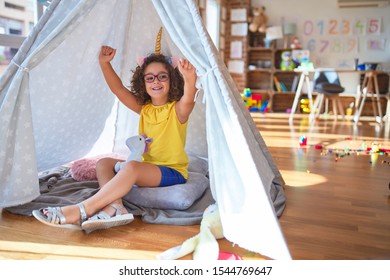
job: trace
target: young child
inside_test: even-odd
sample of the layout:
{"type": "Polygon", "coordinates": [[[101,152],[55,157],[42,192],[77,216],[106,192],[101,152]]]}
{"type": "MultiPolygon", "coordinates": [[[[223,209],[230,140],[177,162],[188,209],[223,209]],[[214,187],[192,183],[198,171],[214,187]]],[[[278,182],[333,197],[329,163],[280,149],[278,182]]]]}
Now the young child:
{"type": "Polygon", "coordinates": [[[34,210],[33,214],[39,221],[52,226],[80,229],[90,232],[97,229],[103,229],[126,224],[133,220],[133,216],[123,206],[122,199],[131,189],[135,184],[140,187],[163,187],[186,182],[188,174],[188,167],[189,159],[184,149],[186,140],[186,134],[188,119],[194,107],[194,102],[196,91],[195,83],[197,78],[195,68],[185,59],[179,60],[176,69],[172,64],[172,59],[157,52],[146,57],[136,69],[132,78],[130,90],[125,87],[110,63],[114,58],[116,50],[109,46],[102,46],[99,56],[99,63],[105,79],[110,89],[125,106],[140,115],[139,128],[139,133],[153,139],[148,145],[148,152],[143,154],[143,161],[130,161],[123,166],[118,173],[114,172],[114,167],[118,160],[111,158],[104,158],[98,161],[96,171],[100,189],[95,195],[76,205],[61,207],[51,207],[34,210]]]}

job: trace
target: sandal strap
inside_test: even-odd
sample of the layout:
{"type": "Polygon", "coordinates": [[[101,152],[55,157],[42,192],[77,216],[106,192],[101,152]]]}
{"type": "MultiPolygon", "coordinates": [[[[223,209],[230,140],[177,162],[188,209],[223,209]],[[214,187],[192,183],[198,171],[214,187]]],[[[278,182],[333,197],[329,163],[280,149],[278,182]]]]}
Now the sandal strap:
{"type": "Polygon", "coordinates": [[[77,206],[78,206],[80,211],[81,222],[82,224],[82,222],[87,220],[87,216],[84,205],[82,203],[78,203],[77,206]]]}
{"type": "Polygon", "coordinates": [[[60,207],[47,207],[47,215],[46,215],[49,222],[55,224],[66,224],[66,219],[64,215],[63,215],[60,207]]]}
{"type": "Polygon", "coordinates": [[[122,211],[125,207],[122,205],[123,206],[119,206],[115,204],[110,204],[110,206],[116,210],[115,215],[115,216],[120,215],[122,215],[122,211]]]}
{"type": "Polygon", "coordinates": [[[110,204],[111,207],[115,209],[115,213],[114,216],[110,216],[109,214],[104,211],[100,211],[88,219],[90,220],[106,220],[111,218],[115,216],[122,215],[122,210],[126,208],[123,206],[119,206],[115,204],[110,204]]]}
{"type": "Polygon", "coordinates": [[[103,211],[99,211],[99,212],[92,216],[89,220],[103,220],[110,219],[111,217],[110,215],[103,211]]]}

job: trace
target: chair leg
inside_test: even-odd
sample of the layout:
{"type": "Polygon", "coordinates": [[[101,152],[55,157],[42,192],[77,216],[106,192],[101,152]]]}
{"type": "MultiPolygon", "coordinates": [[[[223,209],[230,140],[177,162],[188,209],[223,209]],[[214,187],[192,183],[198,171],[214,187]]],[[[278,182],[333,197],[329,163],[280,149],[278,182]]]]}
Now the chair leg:
{"type": "Polygon", "coordinates": [[[325,115],[329,115],[329,97],[328,99],[325,95],[324,98],[324,113],[325,115]]]}
{"type": "Polygon", "coordinates": [[[332,106],[333,112],[334,113],[336,120],[338,117],[338,111],[337,100],[333,97],[331,98],[332,102],[332,106]]]}
{"type": "Polygon", "coordinates": [[[343,120],[345,117],[345,115],[343,105],[341,100],[340,97],[337,97],[337,103],[340,113],[342,117],[343,120]]]}

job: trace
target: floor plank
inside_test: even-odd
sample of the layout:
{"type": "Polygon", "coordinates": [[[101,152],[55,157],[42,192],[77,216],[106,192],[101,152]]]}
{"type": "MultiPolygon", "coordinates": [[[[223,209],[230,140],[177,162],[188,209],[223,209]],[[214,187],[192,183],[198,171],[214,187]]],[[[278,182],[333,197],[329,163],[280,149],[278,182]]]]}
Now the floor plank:
{"type": "MultiPolygon", "coordinates": [[[[267,114],[253,113],[252,116],[286,182],[285,191],[287,202],[285,210],[279,222],[293,259],[310,260],[390,260],[390,157],[388,153],[368,153],[366,149],[378,144],[383,149],[390,149],[389,136],[384,127],[363,118],[357,125],[349,120],[320,119],[311,125],[305,115],[297,115],[290,124],[287,114],[267,114]],[[300,137],[307,137],[307,146],[299,146],[300,137]]],[[[199,226],[178,226],[145,224],[138,218],[129,225],[92,233],[88,235],[78,231],[66,230],[44,226],[33,218],[14,215],[2,210],[0,217],[0,259],[155,259],[155,256],[165,250],[181,244],[185,240],[199,233],[199,226]]],[[[247,260],[267,259],[266,257],[245,250],[222,238],[219,242],[221,250],[235,253],[247,260]]],[[[192,259],[191,254],[181,259],[192,259]]]]}

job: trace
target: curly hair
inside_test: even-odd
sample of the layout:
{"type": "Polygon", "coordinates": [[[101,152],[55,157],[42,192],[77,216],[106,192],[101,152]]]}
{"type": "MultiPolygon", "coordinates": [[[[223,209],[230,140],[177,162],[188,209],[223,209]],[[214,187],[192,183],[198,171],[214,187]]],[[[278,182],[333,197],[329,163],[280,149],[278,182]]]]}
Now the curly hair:
{"type": "Polygon", "coordinates": [[[131,82],[131,91],[134,95],[140,105],[144,105],[151,102],[151,98],[146,91],[144,79],[144,72],[147,66],[152,63],[156,62],[164,64],[168,72],[170,79],[170,89],[168,98],[168,102],[177,101],[183,96],[184,90],[184,80],[181,74],[177,68],[175,68],[170,64],[171,60],[168,56],[152,54],[145,58],[144,62],[141,66],[137,66],[133,73],[134,73],[131,82]]]}

